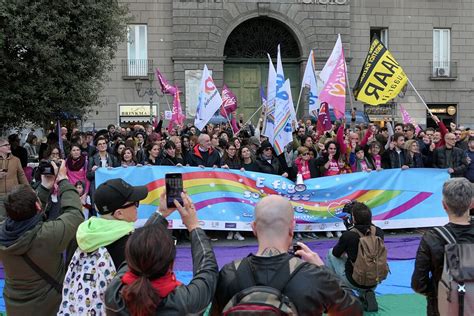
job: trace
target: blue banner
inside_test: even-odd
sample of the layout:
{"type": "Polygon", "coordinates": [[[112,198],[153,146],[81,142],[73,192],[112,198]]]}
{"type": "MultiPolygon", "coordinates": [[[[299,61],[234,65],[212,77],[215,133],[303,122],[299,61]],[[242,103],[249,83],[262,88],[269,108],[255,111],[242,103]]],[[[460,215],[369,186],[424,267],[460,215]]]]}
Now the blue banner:
{"type": "MultiPolygon", "coordinates": [[[[96,185],[113,178],[121,178],[133,185],[147,185],[149,192],[147,198],[141,202],[139,209],[139,220],[137,225],[143,224],[159,205],[159,196],[165,187],[164,178],[166,173],[182,173],[184,187],[195,204],[201,226],[206,229],[225,230],[251,230],[250,225],[253,220],[254,205],[264,196],[278,194],[288,198],[294,207],[296,222],[296,231],[332,231],[345,230],[340,217],[343,206],[351,200],[362,202],[369,206],[372,211],[374,223],[382,228],[389,229],[437,226],[447,223],[447,216],[441,204],[443,183],[450,177],[447,171],[442,169],[394,169],[368,173],[362,172],[334,176],[310,179],[298,185],[284,177],[254,172],[234,170],[188,167],[145,166],[141,167],[117,168],[111,169],[99,168],[96,172],[96,185]]],[[[172,228],[184,228],[176,211],[168,219],[172,228]]]]}

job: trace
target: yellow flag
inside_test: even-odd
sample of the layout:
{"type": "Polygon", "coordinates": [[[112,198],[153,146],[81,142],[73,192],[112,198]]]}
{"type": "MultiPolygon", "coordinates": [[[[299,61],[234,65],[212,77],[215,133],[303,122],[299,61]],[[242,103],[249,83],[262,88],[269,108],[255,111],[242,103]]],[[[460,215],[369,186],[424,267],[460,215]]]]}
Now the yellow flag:
{"type": "Polygon", "coordinates": [[[407,76],[401,67],[396,61],[392,55],[378,39],[374,38],[372,42],[366,59],[359,77],[353,90],[356,99],[367,104],[374,105],[384,104],[396,97],[407,83],[407,76]]]}

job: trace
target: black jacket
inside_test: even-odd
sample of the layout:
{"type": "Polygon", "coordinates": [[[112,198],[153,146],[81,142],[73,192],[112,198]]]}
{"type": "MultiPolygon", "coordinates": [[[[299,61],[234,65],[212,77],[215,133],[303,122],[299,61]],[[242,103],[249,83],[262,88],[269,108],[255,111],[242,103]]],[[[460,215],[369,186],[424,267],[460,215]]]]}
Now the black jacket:
{"type": "MultiPolygon", "coordinates": [[[[304,263],[300,270],[294,274],[283,290],[283,292],[295,305],[298,311],[298,315],[321,315],[325,312],[331,314],[356,316],[362,315],[362,311],[357,299],[353,296],[351,291],[326,267],[320,267],[308,263],[304,263]]],[[[233,296],[242,290],[236,277],[237,273],[233,262],[224,266],[220,272],[216,292],[211,311],[211,315],[220,315],[224,307],[233,296]]],[[[249,256],[250,262],[254,269],[254,274],[255,280],[258,285],[268,284],[273,277],[276,271],[289,254],[285,253],[279,255],[270,257],[261,257],[253,255],[249,256]]]]}
{"type": "Polygon", "coordinates": [[[382,165],[384,169],[393,169],[400,168],[404,165],[407,165],[408,160],[407,157],[408,155],[405,150],[402,150],[399,155],[396,150],[392,150],[388,149],[390,150],[385,151],[382,156],[382,165]]]}
{"type": "Polygon", "coordinates": [[[201,165],[205,167],[212,167],[215,165],[218,167],[222,166],[221,165],[221,159],[219,154],[217,150],[210,148],[207,153],[202,153],[199,149],[199,145],[196,145],[190,154],[188,163],[192,166],[199,166],[201,165]]]}
{"type": "Polygon", "coordinates": [[[422,154],[418,153],[415,153],[413,157],[408,153],[406,155],[407,162],[406,160],[406,165],[410,167],[411,168],[424,168],[424,163],[422,154]]]}
{"type": "MultiPolygon", "coordinates": [[[[89,159],[89,162],[87,174],[87,178],[90,182],[95,180],[95,172],[91,169],[95,166],[101,167],[101,162],[100,157],[98,151],[94,156],[89,159]]],[[[111,154],[107,154],[107,166],[110,167],[119,167],[120,163],[119,162],[115,156],[111,154]]]]}
{"type": "MultiPolygon", "coordinates": [[[[433,230],[428,230],[423,236],[417,251],[414,271],[412,276],[411,285],[414,291],[426,296],[428,301],[428,315],[439,315],[437,299],[438,283],[441,278],[443,266],[445,240],[433,230]]],[[[468,225],[460,225],[449,223],[445,225],[459,243],[474,243],[474,224],[468,225]]]]}
{"type": "MultiPolygon", "coordinates": [[[[190,233],[191,243],[191,249],[193,260],[193,274],[194,276],[189,285],[181,285],[161,301],[156,311],[156,315],[183,315],[196,314],[204,312],[212,299],[216,286],[218,274],[218,268],[214,253],[209,239],[201,228],[196,228],[190,233]]],[[[122,298],[121,293],[123,285],[121,278],[128,269],[127,265],[123,265],[118,272],[117,276],[113,279],[111,283],[107,288],[105,295],[105,300],[107,315],[130,315],[122,298]]]]}
{"type": "Polygon", "coordinates": [[[451,161],[449,162],[447,158],[447,151],[450,151],[444,146],[434,150],[433,156],[433,167],[438,168],[453,168],[454,170],[453,177],[462,177],[467,169],[467,163],[465,157],[466,157],[464,151],[454,146],[451,151],[451,161]]]}
{"type": "Polygon", "coordinates": [[[258,167],[259,171],[260,172],[270,174],[278,175],[282,175],[285,171],[280,162],[278,158],[273,156],[271,162],[272,163],[270,163],[260,155],[257,156],[256,163],[258,167]]]}
{"type": "MultiPolygon", "coordinates": [[[[333,248],[332,253],[337,258],[341,257],[343,253],[347,253],[348,259],[346,262],[345,271],[346,277],[349,282],[355,286],[359,288],[372,288],[370,287],[365,287],[358,284],[354,281],[352,277],[353,271],[353,262],[355,262],[357,258],[360,236],[357,232],[351,230],[343,232],[338,242],[333,248]]],[[[370,229],[370,225],[355,225],[355,228],[364,234],[370,229]]],[[[376,236],[377,236],[383,239],[384,235],[383,230],[376,226],[376,236]]]]}

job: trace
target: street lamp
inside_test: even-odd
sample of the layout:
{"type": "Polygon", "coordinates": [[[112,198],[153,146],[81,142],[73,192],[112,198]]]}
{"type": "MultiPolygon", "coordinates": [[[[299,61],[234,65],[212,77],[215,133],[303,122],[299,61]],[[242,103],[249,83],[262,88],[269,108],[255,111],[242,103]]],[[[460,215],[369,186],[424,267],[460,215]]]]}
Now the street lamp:
{"type": "MultiPolygon", "coordinates": [[[[158,90],[154,88],[153,89],[154,73],[152,72],[148,72],[148,77],[149,87],[144,89],[142,93],[141,89],[142,91],[142,81],[138,78],[135,82],[135,88],[139,97],[141,98],[147,95],[149,96],[150,112],[150,123],[152,126],[153,122],[153,96],[155,95],[159,96],[158,90]]],[[[158,101],[158,107],[159,105],[159,99],[158,101]]]]}

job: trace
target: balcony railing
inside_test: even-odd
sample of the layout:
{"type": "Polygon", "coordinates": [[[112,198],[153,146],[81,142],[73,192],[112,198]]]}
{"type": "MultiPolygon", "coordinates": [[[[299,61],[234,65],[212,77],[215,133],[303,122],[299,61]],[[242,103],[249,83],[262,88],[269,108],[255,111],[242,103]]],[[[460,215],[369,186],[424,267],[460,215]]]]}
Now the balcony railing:
{"type": "Polygon", "coordinates": [[[434,62],[430,62],[431,74],[430,79],[433,80],[456,80],[457,78],[457,62],[439,61],[432,61],[434,62]]]}
{"type": "Polygon", "coordinates": [[[148,72],[153,71],[153,60],[149,59],[122,59],[122,79],[132,79],[141,78],[146,79],[148,72]]]}

